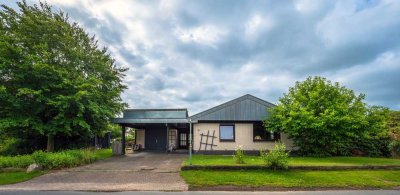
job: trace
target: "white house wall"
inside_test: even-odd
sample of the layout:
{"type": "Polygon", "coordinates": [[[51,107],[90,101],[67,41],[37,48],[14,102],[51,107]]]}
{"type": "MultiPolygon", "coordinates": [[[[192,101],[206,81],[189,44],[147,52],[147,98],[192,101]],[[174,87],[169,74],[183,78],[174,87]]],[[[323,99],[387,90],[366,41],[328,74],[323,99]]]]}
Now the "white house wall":
{"type": "MultiPolygon", "coordinates": [[[[257,141],[253,141],[253,123],[235,123],[235,142],[219,142],[219,129],[220,123],[197,123],[193,125],[193,147],[194,151],[198,151],[200,146],[201,133],[206,134],[208,130],[211,136],[214,130],[215,132],[215,136],[218,137],[214,139],[214,144],[217,146],[213,146],[213,150],[220,151],[229,151],[236,150],[237,146],[241,146],[243,150],[250,151],[258,151],[261,149],[265,149],[270,150],[274,148],[275,141],[262,141],[264,142],[257,141]]],[[[285,134],[281,134],[281,141],[287,145],[287,149],[292,149],[292,141],[288,139],[285,134]]],[[[204,151],[204,146],[203,144],[200,151],[204,151]]],[[[203,137],[203,142],[206,142],[205,137],[203,137]]],[[[208,143],[211,143],[211,138],[209,138],[208,143]]],[[[207,151],[210,150],[210,146],[208,146],[207,151]]]]}

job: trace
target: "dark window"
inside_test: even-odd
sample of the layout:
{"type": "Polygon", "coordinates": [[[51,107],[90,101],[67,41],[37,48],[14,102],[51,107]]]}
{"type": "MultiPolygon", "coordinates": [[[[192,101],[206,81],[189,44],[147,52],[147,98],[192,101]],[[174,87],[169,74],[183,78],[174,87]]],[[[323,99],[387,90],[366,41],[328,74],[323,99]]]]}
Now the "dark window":
{"type": "Polygon", "coordinates": [[[219,133],[220,137],[220,141],[233,141],[234,143],[235,139],[235,129],[233,124],[221,124],[220,127],[220,131],[219,133]]]}
{"type": "Polygon", "coordinates": [[[185,133],[180,133],[180,147],[186,147],[187,145],[187,134],[185,133]]]}
{"type": "Polygon", "coordinates": [[[275,132],[267,131],[264,127],[262,123],[254,123],[253,126],[253,141],[272,141],[279,140],[280,138],[280,134],[277,132],[275,132]]]}

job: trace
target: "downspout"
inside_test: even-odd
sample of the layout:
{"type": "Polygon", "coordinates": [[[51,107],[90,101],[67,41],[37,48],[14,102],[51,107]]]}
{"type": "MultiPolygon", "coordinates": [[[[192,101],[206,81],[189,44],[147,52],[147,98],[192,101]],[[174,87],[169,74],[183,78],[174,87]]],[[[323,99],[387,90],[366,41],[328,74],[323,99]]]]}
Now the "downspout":
{"type": "Polygon", "coordinates": [[[166,143],[167,143],[166,146],[166,151],[167,153],[172,151],[169,151],[169,128],[168,123],[165,123],[167,132],[166,143]]]}
{"type": "Polygon", "coordinates": [[[189,139],[189,162],[190,162],[189,164],[191,167],[192,163],[192,122],[190,117],[189,119],[190,132],[189,139]]]}

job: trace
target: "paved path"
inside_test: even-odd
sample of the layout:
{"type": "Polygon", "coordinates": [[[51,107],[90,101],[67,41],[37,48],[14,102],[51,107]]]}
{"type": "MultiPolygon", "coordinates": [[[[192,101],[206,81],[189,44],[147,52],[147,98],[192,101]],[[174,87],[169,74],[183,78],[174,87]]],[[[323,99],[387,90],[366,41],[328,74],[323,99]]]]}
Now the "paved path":
{"type": "Polygon", "coordinates": [[[186,156],[182,154],[148,153],[143,152],[136,154],[129,154],[125,156],[114,157],[91,164],[69,169],[52,172],[25,182],[11,185],[5,185],[0,187],[0,191],[9,190],[63,190],[86,191],[134,191],[141,190],[145,191],[149,190],[162,191],[186,191],[188,187],[179,174],[180,167],[186,156]]]}
{"type": "MultiPolygon", "coordinates": [[[[217,192],[211,191],[205,192],[197,191],[175,192],[143,192],[139,191],[133,192],[117,192],[112,195],[261,195],[265,194],[272,195],[298,195],[296,194],[305,195],[365,195],[398,195],[400,191],[390,190],[340,190],[336,191],[291,191],[281,192],[283,191],[277,192],[217,192]]],[[[37,191],[19,191],[1,192],[0,190],[0,195],[4,194],[15,195],[27,195],[25,194],[34,195],[49,195],[53,194],[60,195],[105,195],[110,193],[79,192],[67,191],[49,192],[48,190],[47,192],[37,191]]]]}

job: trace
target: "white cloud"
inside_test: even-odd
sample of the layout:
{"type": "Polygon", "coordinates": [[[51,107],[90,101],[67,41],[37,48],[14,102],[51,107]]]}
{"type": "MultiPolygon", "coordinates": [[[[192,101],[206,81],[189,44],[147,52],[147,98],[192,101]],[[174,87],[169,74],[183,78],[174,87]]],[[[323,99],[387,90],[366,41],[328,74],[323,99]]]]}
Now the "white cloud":
{"type": "Polygon", "coordinates": [[[263,32],[265,32],[270,30],[273,28],[273,24],[274,24],[272,19],[268,17],[263,17],[262,15],[258,14],[254,14],[248,21],[245,25],[245,33],[248,38],[252,39],[257,37],[257,36],[263,32]]]}
{"type": "Polygon", "coordinates": [[[128,85],[129,89],[124,92],[123,98],[132,108],[187,107],[192,114],[247,93],[255,95],[272,102],[277,102],[279,97],[299,80],[303,80],[309,75],[322,75],[332,80],[340,82],[358,92],[366,93],[368,102],[400,109],[398,99],[400,91],[398,86],[400,71],[399,35],[400,27],[400,1],[393,0],[377,1],[328,1],[298,0],[289,2],[285,1],[183,1],[179,0],[141,1],[124,1],[72,0],[66,1],[48,0],[49,3],[69,13],[72,20],[77,22],[92,34],[96,34],[101,45],[107,46],[119,65],[125,65],[130,67],[124,82],[128,85]]]}
{"type": "Polygon", "coordinates": [[[295,8],[298,12],[305,13],[305,14],[314,12],[318,10],[322,5],[323,1],[307,0],[296,0],[295,3],[295,8]]]}
{"type": "Polygon", "coordinates": [[[389,30],[400,26],[400,20],[396,20],[393,18],[400,18],[400,1],[383,2],[379,4],[372,9],[357,10],[357,6],[351,1],[339,1],[331,12],[322,20],[317,24],[317,33],[324,41],[327,46],[334,47],[343,44],[354,44],[357,42],[365,42],[373,43],[375,39],[383,38],[388,35],[385,33],[392,33],[389,30]]]}
{"type": "Polygon", "coordinates": [[[201,25],[203,26],[193,27],[195,28],[184,29],[180,27],[175,28],[175,33],[179,40],[186,43],[194,42],[195,43],[207,45],[211,47],[216,48],[216,44],[223,39],[223,38],[227,33],[227,31],[214,25],[201,25]]]}

